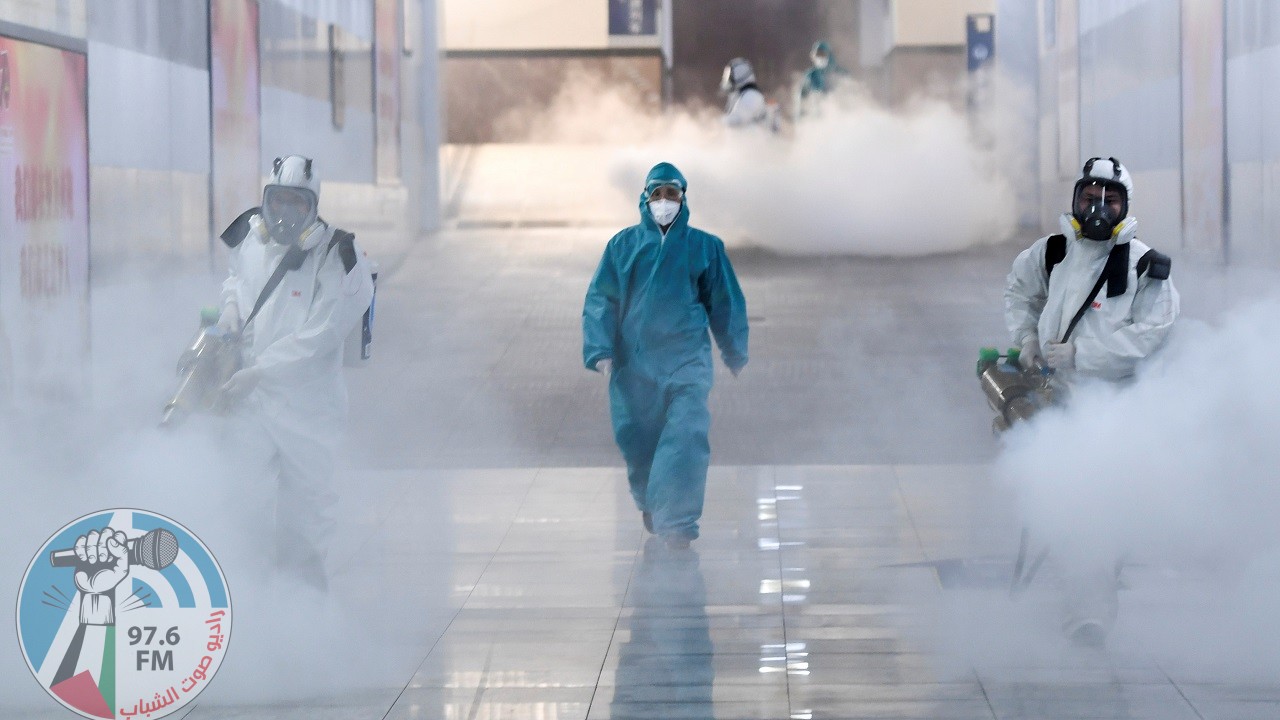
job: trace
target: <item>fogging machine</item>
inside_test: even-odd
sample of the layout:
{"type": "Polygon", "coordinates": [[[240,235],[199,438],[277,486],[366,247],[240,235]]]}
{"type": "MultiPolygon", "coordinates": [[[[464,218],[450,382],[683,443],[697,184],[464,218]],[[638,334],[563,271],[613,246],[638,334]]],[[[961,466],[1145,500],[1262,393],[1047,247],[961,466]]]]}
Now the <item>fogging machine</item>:
{"type": "Polygon", "coordinates": [[[175,392],[164,408],[161,426],[172,426],[192,413],[220,414],[226,411],[227,402],[221,388],[241,366],[240,334],[227,332],[217,326],[218,308],[204,308],[201,313],[200,329],[180,357],[177,366],[179,381],[175,392]]]}
{"type": "Polygon", "coordinates": [[[1018,422],[1024,422],[1045,408],[1058,402],[1057,393],[1051,381],[1053,371],[1039,363],[1030,368],[1023,368],[1019,349],[1010,347],[1004,355],[994,347],[980,348],[976,371],[979,381],[990,406],[998,414],[993,421],[993,432],[1004,432],[1018,422]]]}

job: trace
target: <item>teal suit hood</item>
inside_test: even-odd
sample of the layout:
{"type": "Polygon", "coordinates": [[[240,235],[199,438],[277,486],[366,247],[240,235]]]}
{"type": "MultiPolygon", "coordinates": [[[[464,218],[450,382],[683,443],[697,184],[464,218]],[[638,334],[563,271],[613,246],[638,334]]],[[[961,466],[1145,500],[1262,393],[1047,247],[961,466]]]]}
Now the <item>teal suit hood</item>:
{"type": "MultiPolygon", "coordinates": [[[[687,192],[688,186],[686,178],[672,163],[662,162],[654,166],[649,172],[639,198],[639,206],[641,213],[641,225],[661,233],[661,229],[653,219],[648,207],[648,196],[654,188],[663,185],[674,184],[679,186],[682,192],[687,192]]],[[[687,228],[689,215],[686,197],[680,211],[667,232],[668,236],[679,228],[687,228]]]]}

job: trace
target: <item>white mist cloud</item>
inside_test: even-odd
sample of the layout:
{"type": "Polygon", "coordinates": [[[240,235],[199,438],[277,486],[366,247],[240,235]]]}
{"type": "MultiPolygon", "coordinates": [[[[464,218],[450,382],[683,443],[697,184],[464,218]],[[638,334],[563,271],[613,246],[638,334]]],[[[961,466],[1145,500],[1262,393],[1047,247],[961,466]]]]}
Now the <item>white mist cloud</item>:
{"type": "MultiPolygon", "coordinates": [[[[694,224],[733,241],[742,241],[790,254],[824,255],[911,256],[954,251],[1008,239],[1018,219],[1016,192],[1001,170],[1012,166],[976,142],[968,118],[943,101],[922,99],[901,112],[884,108],[850,81],[826,102],[820,115],[774,135],[762,130],[724,128],[718,109],[675,109],[664,113],[656,106],[644,105],[596,78],[579,74],[568,81],[551,107],[533,115],[526,109],[503,118],[504,139],[542,144],[597,145],[610,156],[608,177],[601,177],[600,164],[547,170],[577,175],[577,185],[609,183],[618,191],[611,201],[634,207],[645,173],[655,163],[666,160],[679,166],[690,181],[689,201],[694,224]]],[[[592,190],[591,203],[600,203],[599,192],[592,190]]]]}
{"type": "MultiPolygon", "coordinates": [[[[6,598],[0,621],[14,627],[14,599],[27,565],[45,540],[72,519],[104,509],[135,507],[169,516],[199,536],[217,559],[229,584],[233,607],[233,631],[224,663],[199,702],[217,705],[270,704],[301,698],[351,697],[407,675],[420,659],[428,627],[427,609],[413,606],[408,591],[432,581],[383,576],[381,567],[351,561],[351,543],[373,542],[365,527],[350,522],[390,503],[385,486],[377,486],[365,473],[339,466],[338,528],[331,549],[331,570],[344,559],[349,564],[334,574],[329,595],[309,591],[275,569],[271,556],[275,535],[245,503],[275,492],[252,487],[263,478],[235,473],[222,437],[222,419],[196,415],[174,429],[157,428],[165,401],[176,385],[175,360],[196,329],[200,304],[217,297],[216,279],[197,275],[95,288],[95,308],[108,316],[94,318],[94,394],[82,403],[0,409],[0,480],[8,510],[0,552],[0,598],[6,598]]],[[[0,716],[8,717],[19,708],[47,709],[50,701],[27,671],[13,637],[0,658],[0,716]]]]}
{"type": "Polygon", "coordinates": [[[1135,597],[1159,587],[1159,597],[1148,605],[1159,611],[1143,617],[1120,617],[1148,648],[1159,648],[1186,662],[1280,669],[1280,626],[1273,614],[1280,597],[1280,534],[1275,530],[1280,511],[1280,442],[1280,374],[1275,373],[1276,338],[1280,336],[1280,298],[1241,307],[1215,328],[1183,322],[1172,346],[1134,386],[1120,390],[1103,387],[1082,388],[1065,411],[1048,412],[1007,436],[1008,446],[997,463],[997,474],[1015,488],[1028,527],[1054,547],[1126,556],[1135,566],[1130,576],[1135,597]]]}

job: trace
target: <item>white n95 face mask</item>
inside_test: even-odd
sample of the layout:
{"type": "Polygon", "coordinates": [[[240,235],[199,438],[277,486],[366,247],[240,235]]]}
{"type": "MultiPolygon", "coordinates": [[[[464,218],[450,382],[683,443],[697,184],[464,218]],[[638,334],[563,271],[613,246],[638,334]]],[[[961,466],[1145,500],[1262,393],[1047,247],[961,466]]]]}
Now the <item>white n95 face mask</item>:
{"type": "Polygon", "coordinates": [[[663,226],[671,224],[679,213],[681,207],[681,203],[673,200],[660,199],[649,202],[648,206],[655,221],[658,225],[663,226]]]}

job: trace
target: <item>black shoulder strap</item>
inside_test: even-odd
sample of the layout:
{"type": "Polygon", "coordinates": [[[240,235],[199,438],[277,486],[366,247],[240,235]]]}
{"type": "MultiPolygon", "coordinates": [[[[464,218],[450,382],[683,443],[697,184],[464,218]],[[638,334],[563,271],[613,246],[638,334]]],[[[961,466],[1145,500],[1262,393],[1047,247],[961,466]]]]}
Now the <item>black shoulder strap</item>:
{"type": "Polygon", "coordinates": [[[1128,242],[1114,246],[1109,254],[1103,269],[1089,294],[1073,317],[1059,343],[1066,343],[1080,320],[1090,308],[1105,283],[1108,287],[1108,297],[1115,297],[1124,293],[1127,288],[1127,282],[1129,247],[1128,242]]]}
{"type": "Polygon", "coordinates": [[[288,271],[299,269],[308,252],[296,245],[291,245],[280,261],[258,297],[252,310],[241,327],[247,326],[257,315],[266,301],[281,281],[283,277],[288,271]]]}
{"type": "Polygon", "coordinates": [[[1146,272],[1152,280],[1165,280],[1169,278],[1171,273],[1171,258],[1153,249],[1149,249],[1139,260],[1136,266],[1137,275],[1141,277],[1146,272]]]}
{"type": "Polygon", "coordinates": [[[1091,306],[1094,300],[1100,291],[1102,286],[1107,281],[1107,274],[1105,270],[1100,275],[1089,295],[1078,310],[1070,322],[1059,343],[1067,343],[1074,329],[1085,313],[1091,306]]]}
{"type": "Polygon", "coordinates": [[[356,251],[354,245],[354,234],[338,228],[334,228],[332,238],[329,244],[330,249],[336,246],[343,264],[345,273],[350,273],[355,266],[357,261],[356,251]]]}
{"type": "Polygon", "coordinates": [[[1045,256],[1045,268],[1047,276],[1051,276],[1054,267],[1065,259],[1066,251],[1066,236],[1058,233],[1049,237],[1046,247],[1045,256]]]}
{"type": "Polygon", "coordinates": [[[1107,279],[1107,298],[1122,296],[1128,289],[1128,275],[1130,268],[1129,260],[1131,246],[1126,242],[1113,247],[1104,266],[1103,274],[1107,279]]]}
{"type": "Polygon", "coordinates": [[[229,248],[235,248],[242,242],[247,235],[249,228],[250,217],[261,213],[261,207],[255,207],[246,211],[239,216],[221,233],[220,238],[229,248]]]}

